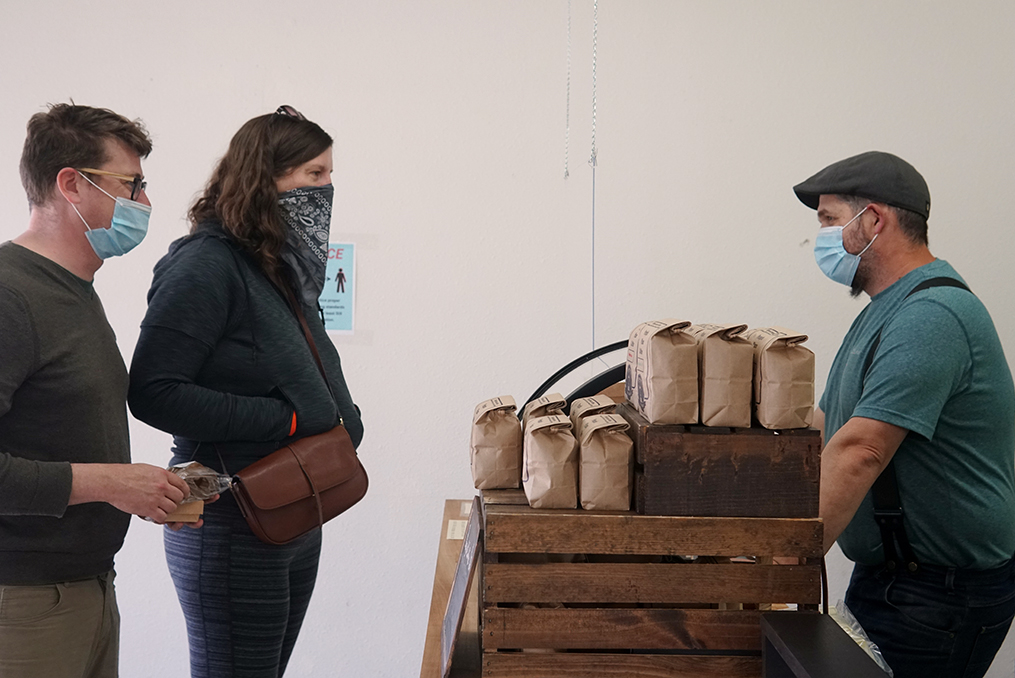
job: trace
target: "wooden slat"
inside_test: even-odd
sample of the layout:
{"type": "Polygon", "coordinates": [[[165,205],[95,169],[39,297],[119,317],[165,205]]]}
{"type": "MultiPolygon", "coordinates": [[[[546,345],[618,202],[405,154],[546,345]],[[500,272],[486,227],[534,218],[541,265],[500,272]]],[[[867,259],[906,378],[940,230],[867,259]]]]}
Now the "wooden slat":
{"type": "Polygon", "coordinates": [[[656,436],[665,435],[673,436],[686,432],[689,427],[682,425],[654,425],[649,423],[630,403],[624,402],[615,409],[616,414],[623,417],[630,425],[629,434],[634,442],[635,460],[638,464],[644,464],[648,447],[647,436],[651,433],[656,436]]]}
{"type": "Polygon", "coordinates": [[[631,434],[636,446],[636,462],[643,464],[656,464],[679,458],[685,447],[695,452],[712,450],[713,454],[720,451],[729,453],[742,454],[761,448],[770,448],[776,455],[780,449],[791,449],[799,445],[820,444],[820,433],[815,429],[789,429],[776,431],[762,428],[736,428],[672,425],[651,425],[628,402],[617,407],[616,413],[626,419],[631,426],[631,434]]]}
{"type": "Polygon", "coordinates": [[[483,591],[484,604],[525,602],[538,603],[781,603],[820,603],[820,568],[816,565],[690,564],[618,564],[611,563],[545,564],[536,565],[495,563],[484,566],[483,591]]]}
{"type": "Polygon", "coordinates": [[[760,678],[761,674],[761,657],[743,657],[631,654],[568,653],[514,653],[490,652],[483,655],[483,678],[590,678],[605,678],[760,678]]]}
{"type": "Polygon", "coordinates": [[[818,455],[816,449],[811,460],[783,457],[779,463],[764,455],[746,455],[739,458],[722,457],[710,459],[688,456],[680,468],[656,469],[646,466],[638,471],[635,486],[635,508],[640,514],[676,516],[723,516],[797,518],[817,518],[819,508],[818,455]]]}
{"type": "Polygon", "coordinates": [[[676,650],[761,650],[760,611],[735,611],[680,609],[614,608],[530,609],[489,607],[484,610],[483,641],[485,650],[504,648],[532,648],[676,650]]]}
{"type": "Polygon", "coordinates": [[[610,513],[575,510],[537,510],[524,506],[485,505],[485,542],[487,551],[507,553],[578,553],[668,555],[762,555],[816,557],[823,555],[821,523],[819,519],[716,518],[662,516],[641,516],[631,513],[610,513]]]}

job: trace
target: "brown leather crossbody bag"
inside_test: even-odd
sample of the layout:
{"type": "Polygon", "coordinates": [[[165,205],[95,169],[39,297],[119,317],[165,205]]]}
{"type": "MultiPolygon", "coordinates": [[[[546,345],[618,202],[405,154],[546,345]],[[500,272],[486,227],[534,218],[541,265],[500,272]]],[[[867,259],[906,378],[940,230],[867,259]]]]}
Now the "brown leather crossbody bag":
{"type": "MultiPolygon", "coordinates": [[[[368,488],[368,479],[347,431],[341,423],[327,432],[295,440],[234,474],[232,490],[240,510],[254,534],[263,542],[278,545],[287,543],[309,532],[342,513],[362,499],[368,488]]],[[[300,324],[318,367],[330,391],[331,387],[308,325],[297,300],[286,285],[283,289],[300,324]]]]}

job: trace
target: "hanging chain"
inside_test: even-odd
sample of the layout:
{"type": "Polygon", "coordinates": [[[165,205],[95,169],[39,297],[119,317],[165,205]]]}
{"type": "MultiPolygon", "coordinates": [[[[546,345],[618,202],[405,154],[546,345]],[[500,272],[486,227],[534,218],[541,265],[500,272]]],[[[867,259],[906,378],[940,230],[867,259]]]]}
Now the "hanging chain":
{"type": "Polygon", "coordinates": [[[566,99],[565,141],[564,158],[564,179],[566,180],[569,176],[569,118],[570,96],[571,72],[571,56],[572,46],[571,33],[572,11],[571,0],[568,0],[567,44],[567,76],[566,99]]]}
{"type": "MultiPolygon", "coordinates": [[[[598,0],[593,0],[592,91],[592,124],[590,164],[592,168],[591,255],[591,319],[592,349],[596,349],[596,326],[595,313],[596,309],[595,244],[595,172],[597,164],[596,131],[597,61],[598,26],[598,0]]],[[[568,0],[567,45],[567,72],[564,155],[564,179],[568,180],[569,174],[570,93],[572,60],[572,0],[568,0]]]]}
{"type": "Polygon", "coordinates": [[[597,84],[596,78],[597,74],[597,45],[598,23],[598,0],[593,0],[593,15],[594,19],[593,28],[592,72],[592,135],[591,154],[589,162],[594,168],[596,165],[597,152],[596,143],[596,106],[597,84]]]}
{"type": "Polygon", "coordinates": [[[596,254],[595,219],[595,200],[597,156],[596,139],[596,100],[597,88],[596,77],[597,55],[598,13],[598,0],[593,0],[593,41],[592,64],[592,130],[591,153],[589,163],[592,168],[591,245],[591,328],[592,350],[596,349],[596,276],[595,272],[596,254]]]}

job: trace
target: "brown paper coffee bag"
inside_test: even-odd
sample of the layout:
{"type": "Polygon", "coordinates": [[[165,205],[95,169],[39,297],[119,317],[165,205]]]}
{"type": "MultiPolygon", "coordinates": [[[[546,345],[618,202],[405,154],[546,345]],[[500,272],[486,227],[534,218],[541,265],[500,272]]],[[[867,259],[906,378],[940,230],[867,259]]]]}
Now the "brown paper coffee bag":
{"type": "Polygon", "coordinates": [[[534,508],[554,508],[575,509],[577,505],[577,452],[578,444],[572,432],[570,420],[561,414],[530,419],[524,435],[523,487],[530,506],[534,508]]]}
{"type": "Polygon", "coordinates": [[[587,417],[602,414],[613,413],[616,407],[615,401],[610,397],[603,395],[577,399],[572,402],[570,410],[570,417],[572,424],[572,429],[577,435],[581,430],[581,420],[587,417]]]}
{"type": "Polygon", "coordinates": [[[630,427],[621,416],[610,414],[599,414],[582,419],[580,450],[580,478],[579,483],[582,508],[589,510],[609,510],[630,511],[633,453],[633,442],[625,431],[630,427]]]}
{"type": "Polygon", "coordinates": [[[516,403],[512,396],[502,396],[479,403],[474,411],[471,439],[471,465],[475,488],[480,489],[514,489],[519,487],[521,478],[522,444],[522,432],[520,423],[515,413],[516,403]]]}
{"type": "Polygon", "coordinates": [[[629,341],[626,371],[625,393],[628,400],[651,424],[692,424],[698,422],[698,370],[697,345],[694,337],[684,331],[692,324],[688,321],[669,319],[639,324],[632,332],[629,341]]]}
{"type": "Polygon", "coordinates": [[[753,344],[740,336],[747,328],[746,324],[732,325],[699,324],[690,326],[686,331],[697,340],[699,365],[699,407],[701,423],[706,426],[739,427],[751,427],[752,385],[754,350],[753,344]]]}
{"type": "Polygon", "coordinates": [[[801,345],[809,337],[783,328],[770,327],[751,329],[743,335],[754,345],[754,399],[757,418],[762,426],[769,429],[808,428],[813,420],[814,402],[815,360],[813,352],[801,345]]]}

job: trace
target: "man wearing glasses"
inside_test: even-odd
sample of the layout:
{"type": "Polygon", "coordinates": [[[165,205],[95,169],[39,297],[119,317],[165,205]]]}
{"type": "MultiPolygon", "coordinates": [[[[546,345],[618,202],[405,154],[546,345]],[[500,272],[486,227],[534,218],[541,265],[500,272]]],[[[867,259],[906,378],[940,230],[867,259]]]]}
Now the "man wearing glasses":
{"type": "Polygon", "coordinates": [[[151,465],[130,463],[126,408],[127,372],[92,279],[104,259],[126,253],[145,237],[150,209],[140,162],[151,150],[151,141],[141,126],[105,109],[59,104],[30,118],[20,168],[30,207],[28,228],[12,241],[0,244],[0,676],[7,678],[104,678],[117,676],[119,621],[113,586],[113,557],[122,544],[132,513],[162,522],[190,492],[175,474],[151,465]]]}

